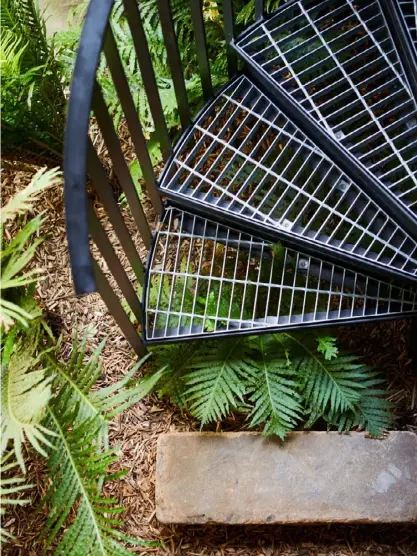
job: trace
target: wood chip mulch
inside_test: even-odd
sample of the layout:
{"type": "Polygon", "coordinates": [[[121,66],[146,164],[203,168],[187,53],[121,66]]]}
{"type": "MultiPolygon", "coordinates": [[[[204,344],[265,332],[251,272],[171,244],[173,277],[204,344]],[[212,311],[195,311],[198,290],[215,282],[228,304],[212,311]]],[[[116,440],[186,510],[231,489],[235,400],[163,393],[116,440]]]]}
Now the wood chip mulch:
{"type": "MultiPolygon", "coordinates": [[[[196,526],[184,527],[163,525],[156,520],[154,499],[156,443],[159,435],[171,431],[199,430],[197,422],[166,401],[160,400],[154,395],[150,395],[120,416],[112,424],[110,430],[111,442],[120,452],[120,467],[129,470],[125,477],[109,484],[106,488],[106,494],[117,497],[126,510],[122,517],[127,534],[162,543],[159,547],[128,547],[133,553],[199,556],[262,556],[284,555],[289,556],[323,556],[380,555],[417,556],[417,528],[409,526],[277,526],[196,526]]],[[[63,211],[62,188],[58,187],[46,192],[38,210],[48,210],[44,232],[46,239],[39,249],[38,264],[46,269],[45,279],[38,285],[38,298],[56,332],[63,334],[63,356],[70,354],[72,334],[90,331],[89,349],[93,350],[103,338],[108,338],[102,356],[103,372],[100,385],[108,385],[121,378],[135,364],[136,358],[97,294],[77,299],[74,295],[69,270],[63,211]]],[[[344,344],[362,354],[386,374],[391,397],[398,405],[399,429],[417,431],[417,378],[416,367],[406,350],[407,322],[393,322],[341,329],[340,333],[344,344]]],[[[18,537],[3,548],[3,555],[36,556],[43,552],[43,541],[39,535],[46,515],[36,506],[46,488],[47,479],[41,459],[31,456],[28,460],[28,481],[38,485],[31,493],[34,505],[17,508],[7,512],[2,524],[18,537]]],[[[29,184],[33,172],[27,169],[7,167],[3,173],[3,199],[15,188],[29,184]]],[[[232,430],[240,425],[230,420],[218,425],[217,430],[232,430]]],[[[123,210],[130,231],[136,228],[126,206],[123,210]]],[[[145,251],[136,234],[134,238],[140,254],[144,257],[145,251]]],[[[110,233],[116,251],[120,254],[121,250],[114,236],[110,233]]],[[[131,271],[125,257],[120,255],[131,277],[131,271]]],[[[108,227],[103,214],[103,224],[108,227]]]]}

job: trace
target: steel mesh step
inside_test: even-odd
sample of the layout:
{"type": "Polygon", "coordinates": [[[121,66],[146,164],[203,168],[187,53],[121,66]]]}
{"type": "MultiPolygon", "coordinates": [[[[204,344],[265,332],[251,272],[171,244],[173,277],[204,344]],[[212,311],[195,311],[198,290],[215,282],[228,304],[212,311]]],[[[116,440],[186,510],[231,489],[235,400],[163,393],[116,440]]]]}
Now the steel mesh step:
{"type": "Polygon", "coordinates": [[[344,260],[356,269],[362,263],[363,271],[383,272],[390,280],[394,275],[417,280],[417,243],[334,164],[246,77],[242,76],[231,83],[199,117],[188,135],[176,149],[173,158],[165,171],[160,184],[161,189],[176,203],[226,223],[233,223],[239,228],[273,241],[283,239],[293,247],[301,247],[308,252],[330,258],[335,262],[344,260]]]}
{"type": "Polygon", "coordinates": [[[405,25],[408,29],[417,52],[417,4],[416,0],[399,0],[399,4],[403,17],[405,25]]]}
{"type": "Polygon", "coordinates": [[[417,314],[417,290],[401,288],[366,276],[347,269],[284,247],[279,244],[271,246],[251,235],[241,233],[207,219],[171,207],[166,210],[155,238],[146,277],[145,294],[145,339],[148,343],[236,334],[251,334],[299,327],[349,323],[417,314]]]}
{"type": "Polygon", "coordinates": [[[284,93],[297,102],[300,113],[318,122],[323,129],[359,161],[379,182],[385,194],[393,195],[410,221],[416,223],[417,209],[417,108],[379,2],[366,0],[335,2],[331,0],[302,0],[291,2],[279,9],[273,17],[262,22],[236,42],[235,47],[258,75],[262,76],[284,93]]]}

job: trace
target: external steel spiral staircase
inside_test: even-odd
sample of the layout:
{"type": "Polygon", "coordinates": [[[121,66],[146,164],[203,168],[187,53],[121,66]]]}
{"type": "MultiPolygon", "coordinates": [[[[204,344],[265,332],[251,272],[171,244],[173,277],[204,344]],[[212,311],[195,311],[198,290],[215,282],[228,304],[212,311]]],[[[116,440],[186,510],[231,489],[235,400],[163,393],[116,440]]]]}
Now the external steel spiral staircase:
{"type": "Polygon", "coordinates": [[[201,0],[189,0],[196,50],[205,104],[198,114],[192,116],[169,0],[158,0],[159,15],[183,130],[176,142],[168,131],[137,0],[120,1],[131,31],[138,65],[164,160],[163,174],[156,178],[142,127],[109,20],[114,0],[92,0],[85,20],[70,97],[65,152],[65,194],[69,247],[76,293],[99,291],[135,351],[143,353],[147,344],[240,334],[254,334],[304,327],[336,325],[417,315],[417,10],[416,1],[367,0],[290,0],[266,17],[263,1],[256,1],[256,22],[236,37],[232,0],[216,2],[223,21],[229,82],[215,92],[212,83],[201,0]],[[151,231],[96,75],[103,60],[113,81],[143,175],[147,195],[160,218],[156,231],[151,231]],[[96,214],[91,199],[93,189],[101,202],[135,277],[130,279],[96,214]],[[129,230],[112,189],[110,173],[124,191],[137,230],[129,230]],[[113,166],[105,168],[88,133],[92,121],[98,126],[113,166]],[[107,274],[91,255],[90,237],[106,262],[107,274]],[[149,253],[145,261],[138,253],[137,231],[149,253]],[[109,273],[113,276],[116,287],[110,286],[109,273]]]}

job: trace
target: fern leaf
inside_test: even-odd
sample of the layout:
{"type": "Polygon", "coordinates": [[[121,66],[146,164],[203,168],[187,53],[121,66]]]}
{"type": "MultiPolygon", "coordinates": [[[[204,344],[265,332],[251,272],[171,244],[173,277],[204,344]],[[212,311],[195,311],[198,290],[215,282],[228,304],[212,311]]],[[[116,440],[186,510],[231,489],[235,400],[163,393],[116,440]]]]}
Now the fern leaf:
{"type": "Polygon", "coordinates": [[[339,350],[336,344],[336,338],[328,336],[322,336],[317,338],[318,345],[317,350],[318,352],[323,354],[326,360],[330,360],[338,356],[339,350]]]}
{"type": "Polygon", "coordinates": [[[24,189],[16,194],[0,211],[0,218],[3,223],[29,211],[32,210],[34,204],[39,198],[40,193],[46,189],[54,186],[59,183],[61,177],[61,173],[58,168],[47,170],[46,168],[36,173],[30,184],[24,189]]]}
{"type": "Polygon", "coordinates": [[[186,401],[184,395],[184,391],[186,386],[185,375],[188,373],[191,361],[195,356],[198,350],[202,347],[201,343],[193,342],[179,344],[170,344],[156,347],[152,350],[156,357],[156,367],[166,365],[166,371],[162,377],[158,390],[158,397],[169,396],[172,401],[181,407],[186,406],[186,401]]]}
{"type": "Polygon", "coordinates": [[[362,393],[365,387],[364,381],[367,376],[368,368],[363,364],[357,363],[357,356],[344,355],[330,360],[313,348],[316,340],[307,337],[301,342],[293,335],[284,334],[297,345],[297,354],[292,357],[292,361],[300,376],[300,387],[307,403],[314,412],[323,413],[329,410],[334,413],[341,413],[354,408],[356,403],[360,401],[362,393]]]}
{"type": "Polygon", "coordinates": [[[134,380],[134,376],[152,354],[148,354],[131,369],[122,380],[109,387],[94,391],[90,395],[92,400],[100,406],[101,412],[105,413],[107,419],[112,419],[142,399],[154,389],[156,385],[166,372],[166,366],[138,380],[134,380]]]}
{"type": "Polygon", "coordinates": [[[234,339],[206,344],[199,350],[199,354],[191,360],[190,365],[192,372],[185,377],[187,387],[185,394],[186,399],[190,406],[190,410],[201,422],[201,426],[209,422],[220,419],[226,415],[232,408],[237,406],[237,401],[243,401],[243,397],[246,392],[244,377],[254,372],[247,345],[242,339],[234,339]]]}
{"type": "Polygon", "coordinates": [[[249,416],[251,427],[255,427],[264,422],[264,435],[275,434],[282,439],[296,424],[300,420],[302,413],[301,397],[297,390],[298,384],[296,378],[297,374],[291,366],[281,343],[274,337],[260,337],[255,341],[256,353],[254,360],[256,371],[254,377],[253,384],[250,388],[251,395],[249,401],[255,404],[249,416]]]}
{"type": "Polygon", "coordinates": [[[40,424],[47,404],[51,396],[51,380],[42,368],[35,370],[40,360],[40,356],[35,354],[37,346],[37,333],[33,332],[24,339],[18,342],[7,364],[2,364],[1,369],[1,453],[3,454],[9,441],[13,441],[13,445],[17,460],[24,472],[25,468],[22,452],[22,444],[25,438],[32,444],[34,448],[45,456],[45,448],[40,444],[51,445],[47,437],[51,432],[40,424]]]}
{"type": "MultiPolygon", "coordinates": [[[[20,495],[24,491],[33,488],[34,484],[26,484],[24,477],[18,477],[14,475],[10,475],[11,470],[19,467],[19,463],[16,461],[9,461],[13,455],[12,450],[3,457],[0,463],[0,515],[4,516],[5,510],[5,506],[10,505],[25,505],[31,502],[31,500],[26,498],[15,498],[16,495],[20,495]]],[[[0,527],[0,541],[5,542],[10,539],[15,537],[1,527],[0,527]]]]}
{"type": "Polygon", "coordinates": [[[124,378],[108,387],[97,390],[90,389],[97,382],[102,370],[100,362],[100,357],[105,341],[101,343],[91,356],[86,357],[88,335],[85,334],[80,343],[75,335],[73,341],[73,350],[70,358],[67,362],[57,361],[54,357],[47,355],[50,368],[55,375],[55,382],[59,389],[59,400],[64,408],[76,408],[75,419],[75,425],[94,418],[100,425],[100,445],[107,446],[107,422],[141,399],[153,389],[166,370],[162,369],[138,381],[134,380],[134,376],[143,366],[151,354],[149,354],[142,359],[128,372],[124,378]]]}
{"type": "Polygon", "coordinates": [[[359,427],[364,429],[372,436],[377,437],[381,437],[385,431],[391,429],[395,419],[392,411],[394,405],[390,401],[386,399],[386,391],[378,388],[373,388],[372,385],[378,385],[384,382],[382,379],[376,378],[374,373],[369,373],[368,386],[363,392],[361,399],[354,409],[340,414],[335,414],[331,412],[324,415],[325,420],[331,425],[336,426],[339,431],[348,431],[354,428],[359,427]]]}
{"type": "Polygon", "coordinates": [[[107,499],[100,494],[100,479],[107,474],[108,467],[117,459],[113,451],[97,452],[97,434],[101,425],[95,420],[88,420],[74,428],[73,424],[76,418],[74,412],[62,411],[60,405],[51,405],[47,410],[46,424],[56,435],[56,448],[50,451],[47,462],[50,473],[50,486],[44,502],[50,505],[51,511],[45,526],[44,534],[47,535],[47,545],[54,541],[71,512],[75,512],[75,517],[61,538],[56,549],[56,555],[100,554],[104,556],[109,554],[124,555],[131,554],[117,540],[119,535],[116,529],[122,523],[115,516],[122,511],[115,503],[114,499],[107,499]]]}

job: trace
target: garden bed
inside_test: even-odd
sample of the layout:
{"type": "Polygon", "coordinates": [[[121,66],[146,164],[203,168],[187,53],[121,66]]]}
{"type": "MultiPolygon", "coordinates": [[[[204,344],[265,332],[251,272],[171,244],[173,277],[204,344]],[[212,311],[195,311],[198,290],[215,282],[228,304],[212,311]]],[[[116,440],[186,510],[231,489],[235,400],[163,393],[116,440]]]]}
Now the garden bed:
{"type": "MultiPolygon", "coordinates": [[[[417,552],[417,533],[413,527],[367,526],[338,526],[313,528],[253,527],[185,527],[160,525],[155,518],[154,490],[156,443],[160,434],[171,431],[199,431],[198,422],[169,403],[152,395],[118,417],[111,426],[110,432],[112,444],[120,447],[121,459],[120,466],[129,470],[127,476],[106,486],[107,494],[116,496],[127,509],[123,517],[126,533],[149,540],[163,541],[164,547],[135,548],[139,553],[191,555],[195,554],[220,555],[235,554],[241,556],[273,555],[278,552],[288,555],[373,555],[378,554],[411,556],[417,552]]],[[[62,194],[60,190],[54,189],[46,193],[44,201],[38,210],[48,209],[48,219],[45,231],[48,239],[40,246],[38,261],[46,270],[46,279],[39,284],[38,295],[57,334],[63,332],[62,354],[67,357],[71,349],[71,338],[74,330],[92,332],[88,347],[92,351],[104,337],[108,339],[102,355],[103,369],[101,386],[110,385],[122,377],[133,365],[134,355],[97,294],[76,299],[70,277],[64,228],[62,194]]],[[[365,357],[366,361],[380,369],[387,382],[390,399],[397,404],[398,429],[417,432],[417,366],[407,351],[406,342],[411,327],[406,320],[341,328],[336,332],[342,345],[365,357]]],[[[18,538],[4,550],[5,554],[32,556],[40,553],[42,545],[39,535],[43,522],[42,515],[27,507],[21,507],[8,514],[4,524],[11,522],[9,528],[18,538]]],[[[25,168],[15,172],[5,171],[3,179],[4,194],[28,183],[32,175],[25,168]]],[[[224,421],[206,427],[206,430],[239,431],[245,424],[246,416],[235,414],[224,421]]],[[[28,482],[42,485],[46,479],[39,464],[33,463],[29,469],[28,482]]],[[[128,272],[132,274],[122,250],[111,232],[110,236],[128,272]]],[[[133,231],[135,227],[126,206],[123,211],[129,229],[133,231]]],[[[43,493],[43,486],[33,493],[35,503],[43,493]]],[[[145,250],[135,234],[134,239],[143,256],[145,250]]],[[[99,214],[103,215],[103,211],[98,204],[99,214]]],[[[150,216],[150,205],[146,204],[150,216]]]]}

